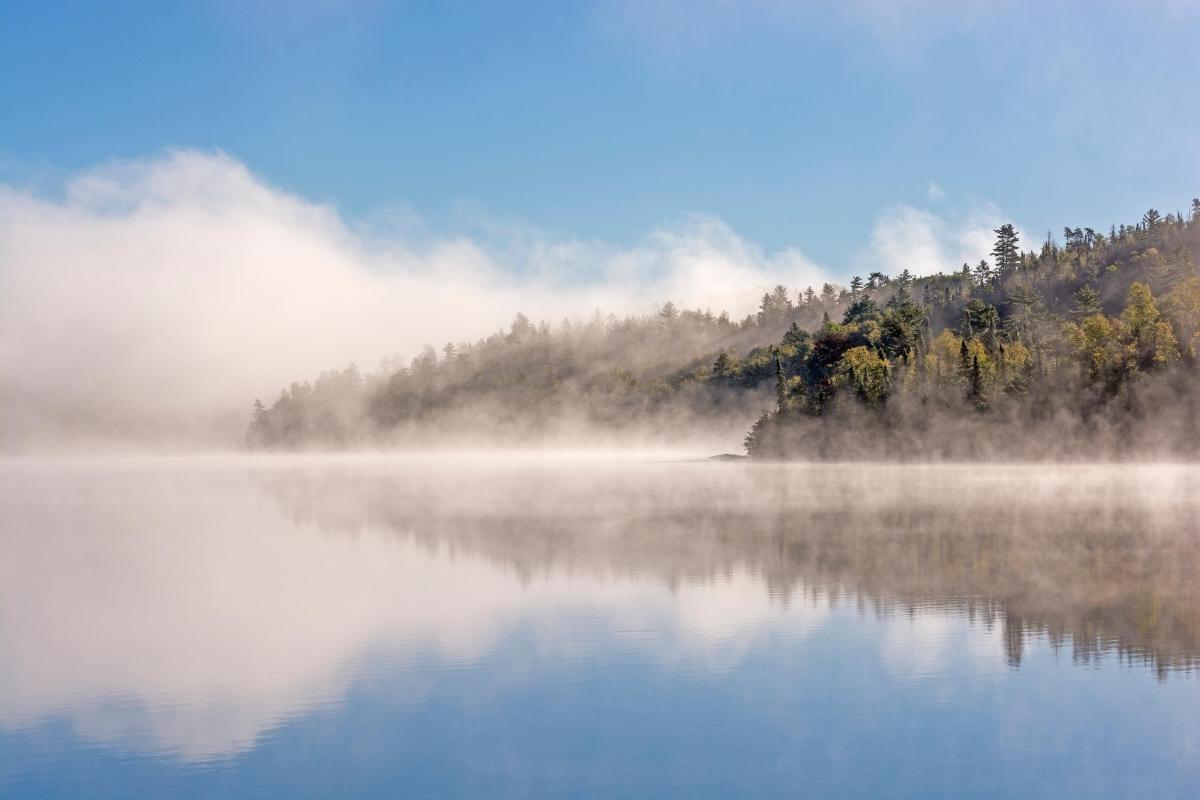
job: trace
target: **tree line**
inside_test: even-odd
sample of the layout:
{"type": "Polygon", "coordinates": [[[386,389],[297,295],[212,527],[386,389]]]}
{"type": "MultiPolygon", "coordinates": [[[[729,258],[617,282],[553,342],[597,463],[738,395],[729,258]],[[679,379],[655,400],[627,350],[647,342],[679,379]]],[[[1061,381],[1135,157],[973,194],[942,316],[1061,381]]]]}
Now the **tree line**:
{"type": "Polygon", "coordinates": [[[1022,250],[1020,233],[1009,223],[996,228],[994,248],[977,263],[930,275],[871,273],[853,277],[846,288],[829,284],[795,293],[780,285],[763,295],[758,312],[741,319],[666,302],[657,314],[619,318],[597,312],[590,320],[535,324],[520,313],[509,327],[477,341],[427,347],[412,360],[390,359],[365,376],[353,365],[286,388],[269,408],[256,400],[246,441],[254,447],[345,446],[394,438],[453,419],[513,432],[517,439],[537,436],[548,420],[563,419],[614,430],[637,424],[666,428],[732,415],[754,421],[745,440],[748,454],[759,457],[941,456],[1111,454],[1133,447],[1156,451],[1197,450],[1197,351],[1200,346],[1200,200],[1193,200],[1188,214],[1147,211],[1139,221],[1100,233],[1090,228],[1063,228],[1061,242],[1050,234],[1034,249],[1022,250]]]}

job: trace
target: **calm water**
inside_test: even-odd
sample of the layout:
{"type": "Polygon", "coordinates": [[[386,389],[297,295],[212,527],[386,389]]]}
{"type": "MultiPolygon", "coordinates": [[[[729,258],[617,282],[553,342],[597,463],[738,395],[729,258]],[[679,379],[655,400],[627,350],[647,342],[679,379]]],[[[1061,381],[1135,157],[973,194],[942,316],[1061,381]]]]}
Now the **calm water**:
{"type": "Polygon", "coordinates": [[[1200,797],[1200,469],[1193,467],[814,466],[509,456],[488,458],[10,462],[0,465],[0,797],[100,797],[1013,797],[1200,797]]]}

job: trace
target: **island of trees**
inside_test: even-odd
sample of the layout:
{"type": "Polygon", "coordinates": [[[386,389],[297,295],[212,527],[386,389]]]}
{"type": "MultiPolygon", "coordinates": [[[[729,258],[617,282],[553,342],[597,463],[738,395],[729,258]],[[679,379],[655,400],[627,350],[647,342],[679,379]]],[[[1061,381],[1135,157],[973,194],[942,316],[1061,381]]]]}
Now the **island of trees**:
{"type": "Polygon", "coordinates": [[[1137,222],[1103,231],[1069,227],[1028,250],[1012,224],[998,226],[994,248],[977,263],[931,275],[869,273],[841,287],[830,284],[794,294],[782,285],[763,295],[759,312],[742,320],[667,303],[653,316],[617,318],[596,313],[589,321],[535,324],[519,313],[510,327],[479,341],[429,347],[408,363],[393,358],[365,376],[354,365],[284,389],[269,408],[257,401],[246,439],[252,447],[326,447],[411,439],[431,430],[487,429],[500,440],[527,441],[553,429],[666,430],[731,418],[745,421],[747,453],[757,458],[936,458],[1189,457],[1200,451],[1200,271],[1200,203],[1197,198],[1186,213],[1149,210],[1137,222]]]}

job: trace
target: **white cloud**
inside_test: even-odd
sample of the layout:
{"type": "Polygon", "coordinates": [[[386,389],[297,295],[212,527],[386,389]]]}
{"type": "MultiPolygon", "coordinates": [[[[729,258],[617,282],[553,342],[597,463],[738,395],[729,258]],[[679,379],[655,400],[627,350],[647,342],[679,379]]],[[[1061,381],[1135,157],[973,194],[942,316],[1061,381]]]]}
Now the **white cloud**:
{"type": "Polygon", "coordinates": [[[944,216],[908,205],[898,205],[884,211],[877,220],[871,234],[868,261],[882,271],[893,275],[907,268],[914,274],[921,275],[954,271],[964,263],[975,264],[990,252],[994,237],[994,229],[1006,221],[994,206],[988,205],[958,216],[944,216]]]}
{"type": "Polygon", "coordinates": [[[765,287],[780,281],[796,287],[826,280],[820,269],[794,249],[767,254],[712,217],[692,216],[653,231],[632,247],[548,237],[523,228],[502,249],[464,237],[407,236],[421,221],[403,210],[355,228],[333,210],[270,186],[228,155],[178,150],[156,158],[109,165],[75,175],[56,199],[0,185],[0,399],[8,431],[0,430],[0,441],[29,433],[50,418],[72,417],[98,428],[136,428],[154,420],[171,427],[217,410],[241,414],[255,395],[269,401],[282,385],[355,361],[368,368],[395,351],[411,355],[425,344],[478,338],[506,324],[519,309],[534,319],[586,315],[597,308],[618,313],[647,311],[669,298],[684,307],[726,308],[737,315],[749,312],[765,287]]]}

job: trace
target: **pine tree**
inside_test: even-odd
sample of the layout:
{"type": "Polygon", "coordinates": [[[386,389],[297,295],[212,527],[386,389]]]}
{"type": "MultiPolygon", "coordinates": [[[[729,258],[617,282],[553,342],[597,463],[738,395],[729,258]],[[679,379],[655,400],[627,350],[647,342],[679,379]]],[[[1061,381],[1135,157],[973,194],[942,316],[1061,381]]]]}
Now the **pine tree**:
{"type": "Polygon", "coordinates": [[[985,287],[992,281],[992,273],[991,268],[986,260],[981,259],[979,263],[975,268],[974,273],[976,284],[981,288],[985,287]]]}
{"type": "Polygon", "coordinates": [[[836,289],[831,283],[826,283],[822,285],[821,296],[821,303],[827,308],[832,306],[836,303],[837,293],[836,289]]]}
{"type": "Polygon", "coordinates": [[[991,253],[995,263],[998,278],[1003,281],[1012,275],[1020,264],[1020,254],[1018,249],[1019,235],[1011,223],[1007,223],[994,230],[997,235],[996,243],[991,253]]]}
{"type": "Polygon", "coordinates": [[[669,326],[675,323],[679,316],[679,312],[677,307],[672,301],[668,300],[663,306],[658,315],[662,324],[666,326],[669,326]]]}
{"type": "Polygon", "coordinates": [[[1102,313],[1102,308],[1099,295],[1096,292],[1090,285],[1083,285],[1075,294],[1076,307],[1072,312],[1073,314],[1084,317],[1102,313]]]}
{"type": "Polygon", "coordinates": [[[807,344],[810,338],[808,332],[800,328],[797,323],[793,321],[787,332],[785,332],[783,339],[783,344],[799,348],[807,344]]]}
{"type": "Polygon", "coordinates": [[[722,351],[718,356],[713,365],[712,370],[712,376],[715,378],[726,378],[732,376],[732,365],[730,357],[726,352],[722,351]]]}

